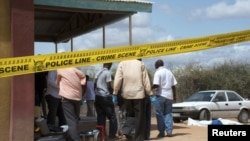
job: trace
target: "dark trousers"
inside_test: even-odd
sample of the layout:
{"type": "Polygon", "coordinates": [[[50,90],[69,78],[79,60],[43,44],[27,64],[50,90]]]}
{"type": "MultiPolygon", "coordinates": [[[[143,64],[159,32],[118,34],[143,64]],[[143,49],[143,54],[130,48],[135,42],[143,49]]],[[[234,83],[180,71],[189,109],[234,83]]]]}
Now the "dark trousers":
{"type": "Polygon", "coordinates": [[[94,104],[95,100],[88,100],[86,101],[87,105],[87,115],[85,116],[91,117],[95,117],[95,105],[94,104]]]}
{"type": "Polygon", "coordinates": [[[145,112],[145,99],[124,99],[124,101],[126,112],[126,120],[124,125],[121,131],[123,134],[127,134],[131,133],[132,130],[135,129],[135,133],[134,138],[135,141],[143,141],[145,136],[145,126],[146,128],[145,121],[145,117],[146,119],[145,112]]]}
{"type": "Polygon", "coordinates": [[[99,125],[103,125],[105,127],[106,122],[106,118],[110,119],[109,120],[109,137],[115,137],[117,132],[117,120],[115,112],[114,105],[112,101],[112,97],[111,96],[107,97],[100,96],[96,95],[95,104],[97,116],[97,124],[99,125]]]}
{"type": "Polygon", "coordinates": [[[150,137],[151,123],[151,102],[149,97],[147,97],[149,96],[145,97],[145,115],[146,113],[145,118],[145,127],[146,125],[145,130],[145,138],[143,139],[148,140],[150,137]]]}
{"type": "Polygon", "coordinates": [[[68,127],[69,127],[68,131],[70,139],[70,141],[81,141],[82,139],[80,138],[79,125],[78,127],[80,116],[80,101],[71,100],[63,98],[62,101],[62,105],[64,112],[64,113],[68,127]]]}
{"type": "Polygon", "coordinates": [[[35,106],[38,106],[42,108],[42,116],[46,117],[47,115],[46,106],[46,102],[44,96],[44,91],[42,90],[35,90],[35,106]]]}
{"type": "Polygon", "coordinates": [[[61,100],[62,99],[56,98],[50,95],[46,95],[45,97],[46,99],[48,108],[47,123],[49,125],[55,126],[56,124],[56,117],[58,117],[58,122],[59,120],[58,124],[59,126],[67,124],[66,123],[66,121],[62,107],[61,100]]]}

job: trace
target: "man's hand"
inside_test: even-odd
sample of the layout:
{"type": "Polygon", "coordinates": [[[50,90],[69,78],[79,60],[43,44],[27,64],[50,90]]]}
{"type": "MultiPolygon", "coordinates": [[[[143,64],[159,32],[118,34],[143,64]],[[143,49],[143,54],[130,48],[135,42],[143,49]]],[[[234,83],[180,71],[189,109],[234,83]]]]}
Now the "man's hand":
{"type": "Polygon", "coordinates": [[[155,104],[156,102],[156,96],[150,96],[151,103],[155,104]]]}
{"type": "Polygon", "coordinates": [[[116,106],[118,104],[118,100],[116,95],[113,95],[112,97],[112,101],[116,106]]]}

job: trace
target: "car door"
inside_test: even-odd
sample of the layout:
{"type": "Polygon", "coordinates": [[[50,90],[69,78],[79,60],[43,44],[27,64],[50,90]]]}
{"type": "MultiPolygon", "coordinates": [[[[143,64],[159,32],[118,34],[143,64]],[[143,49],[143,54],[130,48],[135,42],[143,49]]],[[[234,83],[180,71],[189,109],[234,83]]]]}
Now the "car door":
{"type": "Polygon", "coordinates": [[[212,117],[215,118],[223,118],[230,117],[230,110],[226,95],[226,93],[224,92],[217,92],[217,93],[214,98],[213,101],[213,109],[214,109],[212,113],[212,117]]]}
{"type": "Polygon", "coordinates": [[[240,109],[243,103],[243,101],[236,93],[232,92],[227,92],[228,102],[229,100],[228,105],[228,107],[230,111],[228,113],[231,115],[229,116],[234,118],[237,117],[240,111],[240,109]]]}

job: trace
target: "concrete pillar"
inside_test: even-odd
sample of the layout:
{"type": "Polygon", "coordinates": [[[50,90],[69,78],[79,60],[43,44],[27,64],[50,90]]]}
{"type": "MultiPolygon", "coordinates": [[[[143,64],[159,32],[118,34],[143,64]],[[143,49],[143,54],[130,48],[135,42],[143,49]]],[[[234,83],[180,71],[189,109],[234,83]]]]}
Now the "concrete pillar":
{"type": "MultiPolygon", "coordinates": [[[[10,104],[11,82],[11,78],[1,78],[0,76],[0,91],[1,89],[0,96],[1,94],[0,103],[0,140],[3,141],[8,141],[9,139],[10,119],[10,104]]],[[[10,29],[10,4],[9,0],[1,0],[0,3],[0,50],[0,58],[3,58],[10,57],[11,48],[10,29]]]]}
{"type": "MultiPolygon", "coordinates": [[[[5,78],[0,78],[0,87],[1,91],[0,106],[0,141],[32,141],[34,136],[34,77],[33,73],[28,75],[23,75],[5,78]]],[[[8,57],[16,57],[34,55],[34,9],[33,0],[1,0],[0,3],[0,52],[1,58],[8,57]]]]}

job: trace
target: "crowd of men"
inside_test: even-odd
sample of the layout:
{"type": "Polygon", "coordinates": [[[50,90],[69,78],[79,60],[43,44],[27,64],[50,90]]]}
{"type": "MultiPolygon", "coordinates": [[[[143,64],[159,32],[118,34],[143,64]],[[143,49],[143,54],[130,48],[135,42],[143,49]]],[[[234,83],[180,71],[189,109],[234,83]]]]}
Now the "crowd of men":
{"type": "Polygon", "coordinates": [[[172,72],[165,67],[163,60],[160,59],[155,62],[155,68],[156,70],[152,82],[150,80],[146,65],[139,59],[121,61],[118,66],[113,78],[111,70],[112,63],[104,63],[102,69],[97,72],[92,81],[90,79],[88,75],[76,68],[70,68],[60,69],[44,73],[36,73],[36,78],[35,106],[42,106],[44,110],[43,115],[47,120],[48,126],[52,127],[66,125],[68,126],[68,140],[77,141],[82,141],[78,125],[80,118],[80,109],[84,100],[87,104],[87,116],[96,117],[97,125],[100,125],[106,128],[106,120],[109,120],[109,132],[106,136],[106,140],[114,141],[124,137],[129,141],[141,141],[150,139],[151,113],[151,104],[154,105],[157,122],[157,128],[159,132],[157,138],[162,138],[166,136],[171,137],[173,131],[172,108],[172,104],[175,100],[176,96],[176,92],[175,87],[177,82],[172,72]],[[43,97],[45,97],[47,103],[48,113],[44,108],[44,104],[43,97]],[[119,105],[118,114],[114,108],[119,105]],[[59,121],[57,125],[56,121],[57,116],[59,121]]]}

